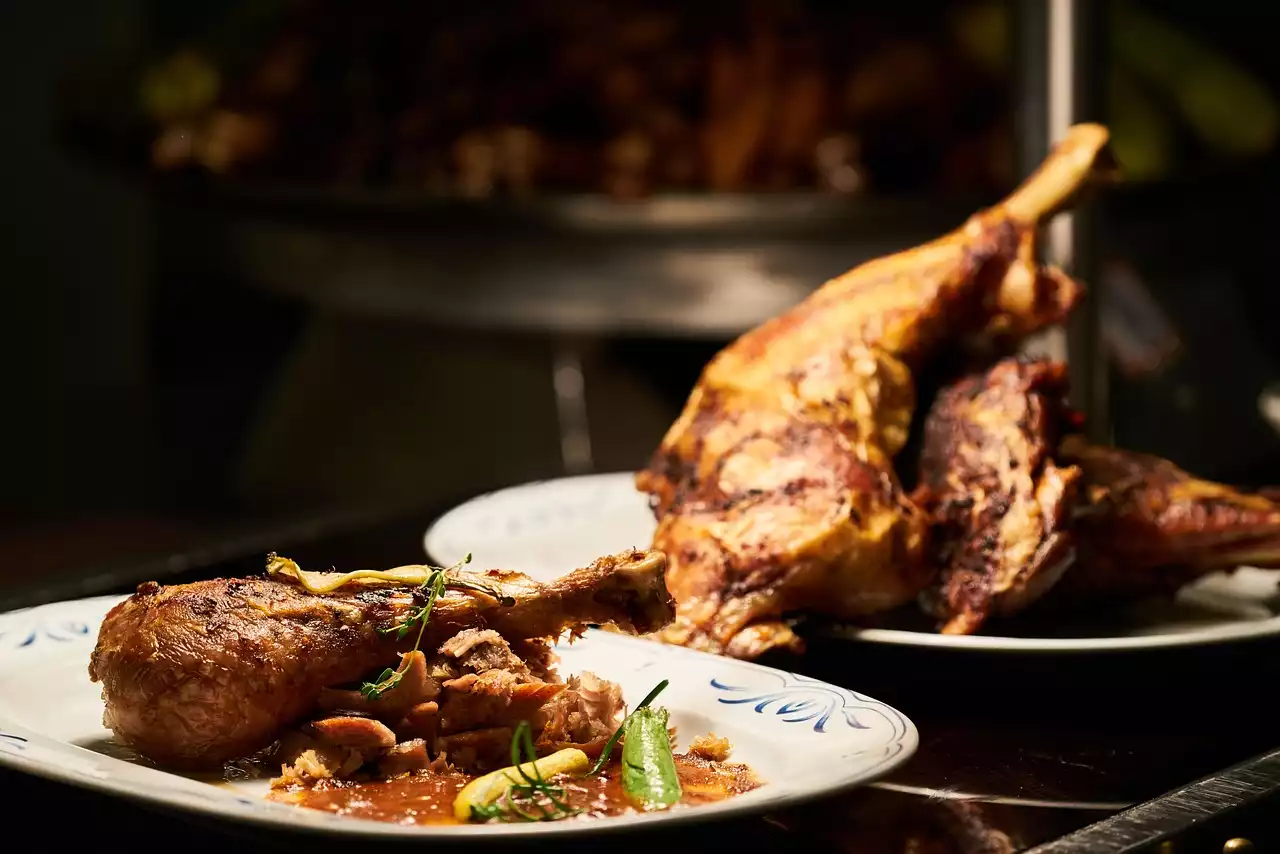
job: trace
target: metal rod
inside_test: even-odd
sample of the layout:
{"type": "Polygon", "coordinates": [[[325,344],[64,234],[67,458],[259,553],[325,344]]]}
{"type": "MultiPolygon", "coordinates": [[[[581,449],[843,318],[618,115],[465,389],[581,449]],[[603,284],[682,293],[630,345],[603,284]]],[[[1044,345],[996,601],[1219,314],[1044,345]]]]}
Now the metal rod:
{"type": "Polygon", "coordinates": [[[555,394],[560,435],[562,463],[567,474],[573,475],[587,473],[593,469],[593,455],[585,396],[585,379],[580,352],[574,344],[562,341],[557,344],[553,358],[552,373],[553,390],[555,394]]]}
{"type": "Polygon", "coordinates": [[[1015,146],[1019,178],[1031,174],[1047,155],[1050,141],[1046,103],[1048,84],[1048,69],[1047,65],[1049,16],[1047,3],[1040,0],[1009,0],[1010,12],[1016,24],[1014,46],[1017,74],[1015,79],[1016,99],[1014,108],[1015,146]]]}
{"type": "MultiPolygon", "coordinates": [[[[1088,206],[1058,216],[1048,227],[1047,259],[1067,270],[1090,287],[1089,296],[1069,321],[1061,343],[1055,350],[1064,350],[1069,367],[1075,403],[1087,416],[1086,433],[1091,440],[1102,442],[1110,440],[1109,395],[1109,367],[1100,332],[1101,306],[1105,297],[1097,253],[1097,216],[1088,206]]],[[[1104,37],[1105,5],[1095,0],[1047,0],[1048,31],[1047,70],[1047,138],[1056,143],[1074,123],[1100,120],[1107,42],[1104,37]]]]}
{"type": "MultiPolygon", "coordinates": [[[[1019,177],[1030,175],[1044,160],[1049,152],[1053,135],[1048,109],[1050,50],[1050,25],[1052,0],[1010,0],[1017,38],[1014,43],[1017,73],[1016,79],[1017,99],[1014,111],[1016,136],[1015,147],[1019,177]]],[[[1023,343],[1022,350],[1026,355],[1067,361],[1066,333],[1062,328],[1052,328],[1033,336],[1023,343]]]]}

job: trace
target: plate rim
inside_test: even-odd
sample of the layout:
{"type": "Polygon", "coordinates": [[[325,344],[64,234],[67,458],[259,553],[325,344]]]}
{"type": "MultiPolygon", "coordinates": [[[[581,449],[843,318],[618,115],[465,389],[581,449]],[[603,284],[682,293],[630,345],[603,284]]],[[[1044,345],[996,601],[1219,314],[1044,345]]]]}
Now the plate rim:
{"type": "MultiPolygon", "coordinates": [[[[1260,640],[1280,636],[1280,615],[1267,618],[1229,622],[1193,630],[1151,635],[1071,638],[1042,638],[1001,635],[947,635],[901,629],[865,628],[847,624],[829,624],[820,627],[816,634],[824,639],[896,647],[1028,655],[1089,655],[1186,648],[1214,647],[1260,640]]],[[[494,489],[451,507],[430,522],[423,536],[423,548],[431,560],[448,561],[450,556],[440,554],[441,532],[465,513],[474,512],[476,508],[524,491],[536,492],[555,485],[596,481],[621,487],[622,482],[633,481],[635,472],[611,471],[540,479],[494,489]]]]}
{"type": "MultiPolygon", "coordinates": [[[[496,841],[657,830],[675,825],[763,816],[775,809],[802,804],[874,783],[909,761],[920,745],[919,732],[913,720],[896,707],[854,690],[792,672],[592,628],[583,636],[608,644],[641,645],[664,656],[724,662],[732,666],[789,677],[825,687],[895,715],[901,727],[901,734],[872,749],[884,749],[886,756],[858,772],[825,786],[781,788],[772,797],[758,798],[749,793],[717,803],[661,814],[636,814],[588,822],[555,822],[543,824],[461,825],[403,825],[346,816],[243,796],[204,800],[188,788],[142,788],[135,783],[91,776],[69,764],[44,763],[23,755],[24,751],[0,750],[0,767],[153,807],[229,820],[288,833],[316,833],[352,838],[496,841]]],[[[83,752],[97,761],[147,767],[41,733],[7,716],[0,706],[0,735],[12,735],[32,745],[61,754],[83,752]]],[[[109,609],[129,596],[125,594],[72,599],[0,613],[0,629],[15,618],[27,619],[68,607],[109,609]]],[[[159,773],[186,780],[191,778],[154,768],[159,773]]],[[[769,792],[768,781],[756,792],[769,792]]],[[[96,638],[96,625],[90,635],[96,638]]]]}
{"type": "Polygon", "coordinates": [[[1191,647],[1202,648],[1264,640],[1280,634],[1280,616],[1263,619],[1233,622],[1198,630],[1163,634],[1116,637],[1070,638],[1036,638],[989,635],[949,635],[901,630],[832,625],[821,628],[818,632],[823,638],[888,646],[1020,654],[1084,654],[1117,653],[1191,647]]]}
{"type": "Polygon", "coordinates": [[[423,550],[430,560],[443,560],[437,554],[437,549],[432,547],[433,542],[439,544],[443,532],[459,518],[483,506],[523,491],[536,491],[549,485],[570,483],[584,485],[594,482],[605,483],[633,481],[635,472],[611,471],[543,478],[496,488],[474,496],[451,507],[431,520],[421,538],[423,550]]]}

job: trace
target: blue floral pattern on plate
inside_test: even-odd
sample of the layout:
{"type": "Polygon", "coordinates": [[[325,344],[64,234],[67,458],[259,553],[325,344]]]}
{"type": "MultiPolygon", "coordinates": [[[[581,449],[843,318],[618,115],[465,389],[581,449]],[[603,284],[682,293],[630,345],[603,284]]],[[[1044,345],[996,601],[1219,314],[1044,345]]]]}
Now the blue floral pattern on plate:
{"type": "Polygon", "coordinates": [[[90,627],[86,622],[71,620],[61,620],[59,621],[43,621],[33,624],[0,630],[0,644],[14,649],[30,647],[40,640],[46,640],[63,643],[89,637],[90,627]]]}
{"type": "Polygon", "coordinates": [[[856,716],[857,707],[850,703],[850,695],[823,683],[792,674],[773,674],[780,684],[776,689],[770,690],[732,685],[715,678],[710,680],[711,687],[736,696],[718,698],[718,703],[730,705],[754,704],[754,710],[761,714],[773,713],[788,723],[805,723],[813,720],[814,732],[824,733],[826,725],[834,714],[840,713],[848,726],[857,729],[865,729],[856,716]]]}
{"type": "Polygon", "coordinates": [[[26,750],[28,740],[24,737],[0,732],[0,752],[21,752],[26,750]]]}
{"type": "Polygon", "coordinates": [[[728,705],[751,705],[757,714],[772,714],[789,724],[812,723],[813,732],[826,734],[828,723],[835,717],[851,729],[864,730],[872,727],[862,719],[874,715],[890,726],[891,737],[899,737],[906,729],[902,716],[890,707],[851,691],[799,674],[766,670],[763,675],[776,685],[765,687],[740,685],[718,677],[710,680],[710,687],[731,696],[718,697],[718,703],[728,705]]]}

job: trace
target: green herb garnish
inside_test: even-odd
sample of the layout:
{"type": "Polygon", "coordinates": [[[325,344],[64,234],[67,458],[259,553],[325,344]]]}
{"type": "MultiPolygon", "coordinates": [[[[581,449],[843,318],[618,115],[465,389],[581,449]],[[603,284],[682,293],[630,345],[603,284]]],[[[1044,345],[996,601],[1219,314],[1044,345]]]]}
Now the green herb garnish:
{"type": "Polygon", "coordinates": [[[566,803],[564,788],[550,783],[544,779],[536,764],[537,757],[533,746],[530,724],[522,720],[515,730],[511,745],[511,763],[524,782],[514,784],[492,804],[471,806],[472,819],[488,820],[555,821],[575,815],[582,811],[566,803]],[[532,769],[532,775],[523,767],[527,762],[532,769]]]}
{"type": "Polygon", "coordinates": [[[429,575],[415,592],[422,604],[407,614],[396,624],[388,628],[377,630],[382,634],[394,634],[398,640],[402,640],[416,627],[418,631],[414,646],[396,669],[386,668],[375,682],[364,682],[359,690],[363,696],[370,700],[377,700],[387,691],[393,688],[402,680],[410,665],[412,654],[419,649],[425,629],[434,605],[447,587],[481,592],[499,601],[500,605],[508,607],[514,604],[514,598],[507,596],[501,596],[492,588],[477,582],[448,577],[446,573],[456,570],[471,562],[472,554],[467,554],[463,559],[449,567],[429,567],[429,575]]]}
{"type": "MultiPolygon", "coordinates": [[[[514,785],[492,804],[471,807],[472,819],[507,821],[549,821],[569,817],[581,812],[564,802],[564,788],[547,783],[534,766],[535,772],[532,776],[519,767],[525,763],[534,763],[537,758],[533,746],[530,727],[527,721],[522,721],[514,732],[511,748],[511,762],[525,782],[514,785]]],[[[582,777],[590,777],[600,772],[607,763],[613,750],[637,712],[648,708],[652,702],[670,683],[665,678],[629,713],[606,743],[597,761],[582,777]]]]}
{"type": "Polygon", "coordinates": [[[615,746],[622,736],[627,725],[633,715],[640,710],[648,707],[652,702],[669,684],[669,680],[664,679],[654,687],[644,699],[626,717],[608,741],[597,761],[588,774],[588,776],[598,773],[608,761],[615,746]]]}
{"type": "Polygon", "coordinates": [[[664,708],[640,708],[627,719],[624,745],[622,753],[622,784],[624,791],[633,802],[645,810],[664,809],[681,801],[683,791],[674,760],[668,726],[668,711],[664,708]]]}

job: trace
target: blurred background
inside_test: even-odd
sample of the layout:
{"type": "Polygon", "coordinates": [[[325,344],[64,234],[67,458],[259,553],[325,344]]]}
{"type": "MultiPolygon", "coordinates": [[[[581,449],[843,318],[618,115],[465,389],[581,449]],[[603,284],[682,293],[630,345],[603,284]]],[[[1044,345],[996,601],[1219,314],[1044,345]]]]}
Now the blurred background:
{"type": "MultiPolygon", "coordinates": [[[[1038,157],[1027,128],[1043,121],[1043,46],[1023,4],[998,0],[877,4],[786,2],[698,3],[549,0],[474,3],[313,1],[57,3],[12,0],[0,5],[3,188],[5,462],[0,501],[0,580],[72,572],[220,541],[232,532],[447,502],[525,479],[640,466],[676,414],[704,361],[728,340],[854,264],[941,234],[1012,187],[1038,157]]],[[[1110,125],[1127,182],[1098,202],[1101,351],[1109,363],[1114,440],[1168,456],[1200,474],[1246,484],[1280,483],[1280,336],[1275,335],[1277,247],[1270,204],[1279,187],[1280,84],[1271,36],[1238,3],[1132,2],[1104,3],[1090,34],[1097,118],[1110,125]]]]}

